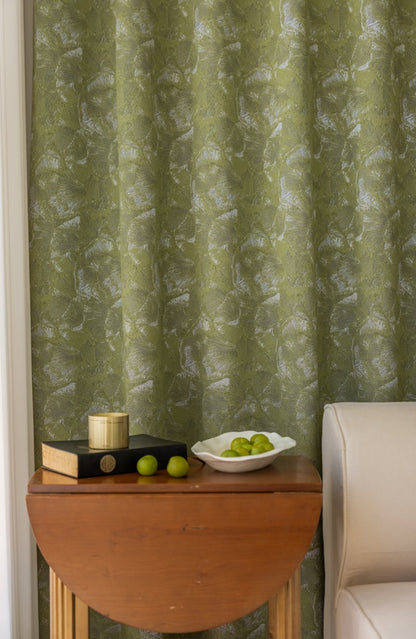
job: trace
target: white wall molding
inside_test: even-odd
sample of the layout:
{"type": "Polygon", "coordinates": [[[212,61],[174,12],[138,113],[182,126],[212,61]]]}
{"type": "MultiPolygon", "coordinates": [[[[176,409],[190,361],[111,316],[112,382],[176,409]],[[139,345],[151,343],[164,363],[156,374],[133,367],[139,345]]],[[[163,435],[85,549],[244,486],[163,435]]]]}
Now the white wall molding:
{"type": "Polygon", "coordinates": [[[36,639],[38,635],[37,604],[36,551],[26,511],[25,500],[27,482],[33,471],[33,428],[32,417],[29,278],[28,251],[27,159],[26,144],[25,79],[23,0],[0,0],[0,278],[0,522],[0,558],[2,574],[0,578],[0,623],[2,639],[36,639]]]}

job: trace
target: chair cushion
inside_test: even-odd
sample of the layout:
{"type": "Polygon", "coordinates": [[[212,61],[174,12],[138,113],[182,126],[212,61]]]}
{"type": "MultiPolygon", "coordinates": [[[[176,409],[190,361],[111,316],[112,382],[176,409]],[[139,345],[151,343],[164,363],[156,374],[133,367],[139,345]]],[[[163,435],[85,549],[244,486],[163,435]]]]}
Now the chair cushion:
{"type": "Polygon", "coordinates": [[[340,591],[336,613],[336,639],[416,639],[416,582],[393,582],[367,585],[351,586],[340,591]]]}

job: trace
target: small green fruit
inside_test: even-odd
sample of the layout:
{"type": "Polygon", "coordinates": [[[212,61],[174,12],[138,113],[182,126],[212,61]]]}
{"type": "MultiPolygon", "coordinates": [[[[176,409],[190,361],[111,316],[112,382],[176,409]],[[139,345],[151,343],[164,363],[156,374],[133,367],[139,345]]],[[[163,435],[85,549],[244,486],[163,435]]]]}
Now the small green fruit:
{"type": "Polygon", "coordinates": [[[152,455],[148,454],[141,457],[138,461],[136,466],[139,474],[145,476],[150,476],[155,474],[158,468],[158,463],[156,458],[152,455]]]}
{"type": "Polygon", "coordinates": [[[188,474],[189,468],[189,463],[184,457],[180,456],[172,456],[169,460],[166,469],[169,475],[173,477],[178,478],[184,477],[188,474]]]}
{"type": "Polygon", "coordinates": [[[223,457],[227,458],[232,457],[237,457],[239,456],[235,449],[227,449],[222,452],[220,456],[223,457]]]}

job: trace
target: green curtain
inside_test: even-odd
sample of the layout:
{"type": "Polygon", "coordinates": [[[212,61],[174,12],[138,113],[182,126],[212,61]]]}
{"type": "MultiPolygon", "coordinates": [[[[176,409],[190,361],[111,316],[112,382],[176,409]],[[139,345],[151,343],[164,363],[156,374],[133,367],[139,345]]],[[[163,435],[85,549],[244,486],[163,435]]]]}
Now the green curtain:
{"type": "MultiPolygon", "coordinates": [[[[416,398],[416,2],[410,0],[48,0],[34,0],[34,64],[30,212],[33,363],[36,463],[40,463],[40,441],[86,437],[89,412],[122,409],[130,413],[132,433],[147,432],[193,442],[232,429],[272,430],[297,439],[296,453],[307,455],[320,469],[321,420],[324,403],[336,401],[407,400],[416,398]]],[[[303,639],[321,639],[323,572],[319,533],[302,567],[303,639]]],[[[196,636],[223,639],[264,639],[267,634],[265,606],[243,620],[196,636]]],[[[160,637],[156,634],[125,627],[91,612],[92,637],[112,639],[160,637]]],[[[47,572],[40,560],[41,639],[47,638],[47,572]]]]}

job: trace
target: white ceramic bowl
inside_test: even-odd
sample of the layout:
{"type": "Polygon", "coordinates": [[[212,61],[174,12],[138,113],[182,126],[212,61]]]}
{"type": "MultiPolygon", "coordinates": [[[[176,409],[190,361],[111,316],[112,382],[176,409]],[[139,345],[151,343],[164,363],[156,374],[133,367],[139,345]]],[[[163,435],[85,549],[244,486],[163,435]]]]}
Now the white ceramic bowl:
{"type": "Polygon", "coordinates": [[[225,433],[216,437],[201,441],[196,442],[191,449],[193,454],[213,468],[220,471],[234,473],[251,471],[266,467],[274,461],[279,453],[296,445],[296,441],[289,437],[282,437],[278,433],[261,431],[237,431],[225,433]],[[242,436],[248,439],[257,432],[264,432],[268,437],[270,441],[274,445],[274,449],[263,454],[238,457],[220,457],[222,452],[230,447],[231,442],[235,437],[242,436]]]}

